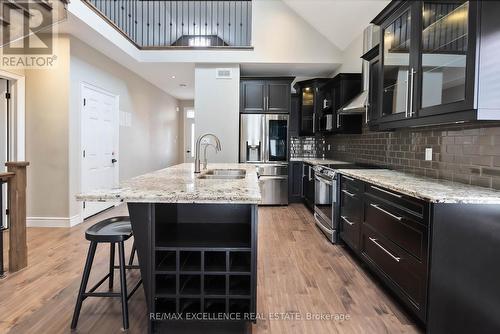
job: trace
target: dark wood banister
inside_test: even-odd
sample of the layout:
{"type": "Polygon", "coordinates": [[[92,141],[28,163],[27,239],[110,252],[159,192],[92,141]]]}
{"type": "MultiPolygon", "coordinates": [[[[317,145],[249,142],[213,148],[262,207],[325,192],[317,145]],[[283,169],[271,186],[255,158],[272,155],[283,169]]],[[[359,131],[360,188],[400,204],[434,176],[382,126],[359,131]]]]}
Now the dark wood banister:
{"type": "MultiPolygon", "coordinates": [[[[29,163],[24,161],[8,162],[6,164],[8,171],[4,173],[0,173],[0,179],[1,183],[7,183],[8,199],[9,235],[9,272],[15,272],[27,267],[27,255],[26,222],[26,195],[27,177],[26,173],[29,163]]],[[[0,242],[2,248],[4,242],[0,242]]],[[[0,237],[3,237],[2,233],[0,233],[0,237]]],[[[3,247],[0,253],[3,253],[3,247]]],[[[1,262],[3,263],[3,257],[1,262]]]]}

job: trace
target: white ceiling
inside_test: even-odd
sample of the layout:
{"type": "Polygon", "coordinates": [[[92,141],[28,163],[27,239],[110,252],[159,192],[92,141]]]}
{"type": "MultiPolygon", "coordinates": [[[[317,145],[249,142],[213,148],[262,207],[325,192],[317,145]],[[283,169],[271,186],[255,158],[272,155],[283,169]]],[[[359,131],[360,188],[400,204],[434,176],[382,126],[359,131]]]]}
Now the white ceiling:
{"type": "Polygon", "coordinates": [[[369,23],[390,1],[388,0],[281,0],[286,4],[332,43],[342,50],[345,50],[350,43],[363,32],[363,30],[369,23]]]}

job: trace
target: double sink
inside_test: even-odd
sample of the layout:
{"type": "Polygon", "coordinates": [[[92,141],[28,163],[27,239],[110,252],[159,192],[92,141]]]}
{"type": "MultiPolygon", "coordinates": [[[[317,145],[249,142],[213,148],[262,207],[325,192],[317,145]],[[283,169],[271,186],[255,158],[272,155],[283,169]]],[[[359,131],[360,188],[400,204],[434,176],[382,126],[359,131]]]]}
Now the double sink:
{"type": "Polygon", "coordinates": [[[244,179],[246,176],[246,170],[242,169],[212,169],[203,174],[198,177],[200,179],[244,179]]]}

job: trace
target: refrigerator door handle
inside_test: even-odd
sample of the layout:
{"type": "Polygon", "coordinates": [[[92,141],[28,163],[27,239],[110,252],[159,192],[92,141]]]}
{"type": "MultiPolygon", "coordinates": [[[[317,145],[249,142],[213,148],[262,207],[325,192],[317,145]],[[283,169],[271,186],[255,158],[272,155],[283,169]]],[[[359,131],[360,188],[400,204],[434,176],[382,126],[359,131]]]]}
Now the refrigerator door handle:
{"type": "Polygon", "coordinates": [[[269,158],[268,149],[269,151],[268,144],[268,119],[267,115],[263,115],[262,119],[263,125],[262,123],[263,128],[262,135],[263,135],[262,142],[264,143],[263,146],[264,147],[262,160],[267,163],[268,161],[269,163],[269,158]]]}

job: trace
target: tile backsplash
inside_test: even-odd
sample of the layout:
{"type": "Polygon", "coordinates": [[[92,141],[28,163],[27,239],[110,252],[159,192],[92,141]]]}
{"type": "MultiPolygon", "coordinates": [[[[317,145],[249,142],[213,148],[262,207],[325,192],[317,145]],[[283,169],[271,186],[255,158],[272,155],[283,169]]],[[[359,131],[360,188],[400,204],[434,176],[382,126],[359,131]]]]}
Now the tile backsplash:
{"type": "Polygon", "coordinates": [[[308,158],[325,157],[325,138],[317,136],[319,137],[292,137],[290,140],[290,153],[291,157],[303,157],[308,158]]]}
{"type": "Polygon", "coordinates": [[[364,128],[364,133],[355,135],[332,135],[321,138],[315,138],[316,146],[320,141],[323,148],[330,146],[330,150],[324,150],[325,157],[352,162],[363,162],[425,176],[492,188],[500,189],[500,123],[478,123],[463,125],[455,125],[405,129],[398,130],[391,132],[371,132],[364,128]],[[425,148],[432,148],[432,161],[425,161],[425,148]]]}

